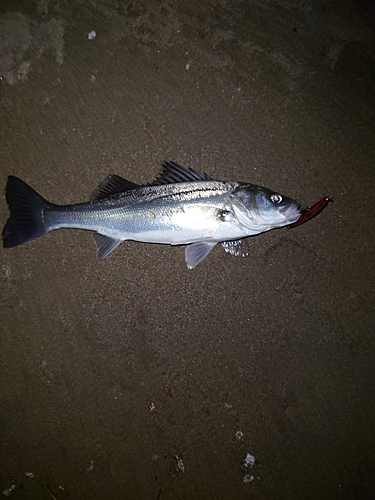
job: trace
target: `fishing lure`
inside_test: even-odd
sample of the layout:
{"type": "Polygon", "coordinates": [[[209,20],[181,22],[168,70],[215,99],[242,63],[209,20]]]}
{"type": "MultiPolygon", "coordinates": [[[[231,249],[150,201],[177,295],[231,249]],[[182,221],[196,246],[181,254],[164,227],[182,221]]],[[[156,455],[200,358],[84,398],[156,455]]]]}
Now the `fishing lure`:
{"type": "Polygon", "coordinates": [[[297,221],[289,225],[288,228],[293,228],[298,226],[304,223],[317,215],[327,206],[329,202],[333,202],[332,196],[328,196],[323,198],[316,203],[312,207],[308,207],[302,211],[302,213],[297,221]]]}

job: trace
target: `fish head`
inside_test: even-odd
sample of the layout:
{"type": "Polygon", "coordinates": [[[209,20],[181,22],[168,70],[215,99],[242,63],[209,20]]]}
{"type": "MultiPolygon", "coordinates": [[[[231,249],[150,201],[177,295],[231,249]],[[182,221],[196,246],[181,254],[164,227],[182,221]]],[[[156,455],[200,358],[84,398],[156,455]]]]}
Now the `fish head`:
{"type": "Polygon", "coordinates": [[[298,220],[302,212],[300,205],[297,201],[263,187],[249,184],[247,185],[241,185],[232,192],[231,199],[233,211],[239,223],[249,230],[249,235],[256,234],[273,229],[282,227],[290,224],[298,220]]]}

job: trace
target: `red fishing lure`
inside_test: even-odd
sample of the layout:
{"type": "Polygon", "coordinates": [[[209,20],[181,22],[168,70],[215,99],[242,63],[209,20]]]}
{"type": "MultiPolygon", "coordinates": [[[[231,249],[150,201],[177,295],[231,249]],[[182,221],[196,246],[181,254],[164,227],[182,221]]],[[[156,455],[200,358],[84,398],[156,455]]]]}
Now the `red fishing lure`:
{"type": "Polygon", "coordinates": [[[289,225],[288,228],[293,228],[309,220],[314,217],[318,214],[327,206],[329,202],[333,202],[333,200],[332,196],[328,196],[323,198],[312,206],[313,207],[308,207],[302,211],[302,213],[297,221],[289,225]]]}

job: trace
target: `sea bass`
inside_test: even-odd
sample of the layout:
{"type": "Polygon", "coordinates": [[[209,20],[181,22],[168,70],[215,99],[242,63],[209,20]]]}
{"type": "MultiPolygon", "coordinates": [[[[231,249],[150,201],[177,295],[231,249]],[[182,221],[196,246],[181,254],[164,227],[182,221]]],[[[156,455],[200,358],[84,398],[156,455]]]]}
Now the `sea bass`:
{"type": "Polygon", "coordinates": [[[89,202],[71,205],[56,205],[46,200],[20,179],[10,176],[6,188],[6,197],[10,212],[10,216],[3,230],[3,244],[5,248],[18,246],[59,228],[74,228],[95,231],[94,236],[97,246],[97,255],[100,260],[105,258],[125,240],[175,245],[186,245],[185,258],[188,268],[193,268],[207,256],[217,243],[240,239],[294,223],[301,215],[300,205],[295,201],[265,188],[248,183],[217,181],[205,174],[201,174],[190,168],[185,168],[174,162],[164,162],[162,172],[153,183],[141,186],[114,174],[106,178],[99,186],[89,202]]]}

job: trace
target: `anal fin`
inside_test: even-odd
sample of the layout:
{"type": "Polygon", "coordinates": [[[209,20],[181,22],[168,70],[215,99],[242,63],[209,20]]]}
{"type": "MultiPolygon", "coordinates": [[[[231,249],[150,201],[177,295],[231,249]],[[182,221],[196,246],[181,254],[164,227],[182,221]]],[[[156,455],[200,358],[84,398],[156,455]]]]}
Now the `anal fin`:
{"type": "Polygon", "coordinates": [[[97,245],[97,256],[99,260],[103,260],[109,255],[121,244],[123,240],[117,239],[112,238],[99,233],[94,233],[94,238],[97,245]]]}

